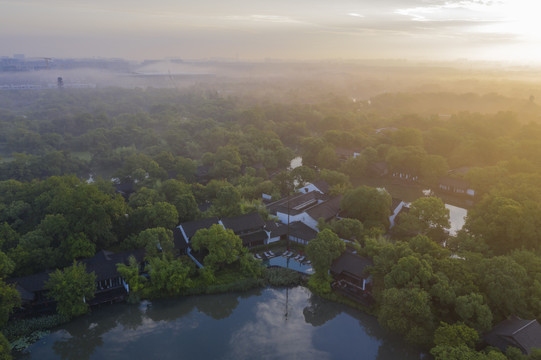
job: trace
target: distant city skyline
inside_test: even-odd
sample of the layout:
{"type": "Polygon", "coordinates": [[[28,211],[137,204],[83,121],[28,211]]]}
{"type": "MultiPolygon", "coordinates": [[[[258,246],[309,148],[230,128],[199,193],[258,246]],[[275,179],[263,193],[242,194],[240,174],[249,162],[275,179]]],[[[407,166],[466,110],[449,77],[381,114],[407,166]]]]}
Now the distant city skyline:
{"type": "Polygon", "coordinates": [[[212,0],[191,1],[157,0],[153,2],[138,0],[95,1],[77,0],[0,0],[0,48],[4,55],[24,54],[28,57],[65,57],[78,58],[91,57],[122,58],[136,60],[173,57],[184,58],[237,58],[241,60],[258,60],[269,58],[292,60],[399,58],[415,60],[451,60],[462,58],[474,60],[515,61],[522,63],[541,63],[541,25],[531,1],[523,0],[383,0],[379,1],[347,0],[310,0],[286,1],[234,0],[225,2],[212,0]]]}

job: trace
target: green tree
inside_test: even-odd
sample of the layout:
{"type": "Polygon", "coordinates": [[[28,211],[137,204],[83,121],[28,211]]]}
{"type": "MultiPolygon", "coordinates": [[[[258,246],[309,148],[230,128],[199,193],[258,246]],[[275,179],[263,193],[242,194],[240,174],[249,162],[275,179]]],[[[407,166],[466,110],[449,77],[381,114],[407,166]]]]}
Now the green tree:
{"type": "Polygon", "coordinates": [[[74,261],[73,265],[64,269],[63,271],[57,270],[50,274],[49,280],[45,284],[45,289],[49,290],[49,294],[57,301],[57,310],[59,314],[73,317],[81,315],[88,311],[88,305],[86,302],[94,297],[96,276],[94,273],[87,273],[85,265],[74,261]]]}
{"type": "Polygon", "coordinates": [[[384,290],[381,296],[381,301],[378,313],[378,322],[385,328],[404,336],[405,340],[409,342],[428,345],[432,342],[432,335],[434,331],[434,319],[430,305],[430,296],[426,291],[414,287],[401,289],[397,288],[392,288],[384,290]]]}
{"type": "Polygon", "coordinates": [[[0,360],[10,360],[12,359],[11,352],[11,347],[9,342],[0,331],[0,360]]]}
{"type": "Polygon", "coordinates": [[[384,189],[368,187],[363,185],[354,189],[346,191],[341,201],[341,209],[346,213],[348,217],[360,220],[367,229],[374,227],[380,227],[387,229],[390,223],[389,219],[391,203],[391,195],[384,189]]]}
{"type": "Polygon", "coordinates": [[[221,217],[227,217],[236,216],[242,214],[241,199],[240,193],[235,187],[231,186],[224,186],[217,192],[217,196],[215,201],[213,204],[213,213],[221,217]]]}
{"type": "Polygon", "coordinates": [[[362,223],[356,219],[344,218],[332,222],[330,226],[333,231],[340,237],[344,239],[362,241],[364,234],[364,227],[362,223]]]}
{"type": "Polygon", "coordinates": [[[60,245],[60,250],[63,255],[65,260],[69,262],[77,259],[84,258],[89,258],[95,255],[95,244],[91,243],[83,233],[69,235],[60,245]]]}
{"type": "Polygon", "coordinates": [[[14,264],[4,253],[0,251],[0,329],[8,322],[9,316],[12,312],[14,307],[20,305],[20,294],[16,289],[14,285],[9,285],[4,282],[4,280],[14,269],[14,264]]]}
{"type": "Polygon", "coordinates": [[[483,294],[486,296],[488,304],[495,315],[499,318],[503,318],[512,314],[527,316],[526,309],[525,295],[527,288],[525,280],[527,278],[525,269],[514,261],[512,258],[505,256],[499,256],[488,259],[484,259],[476,266],[476,271],[479,277],[479,286],[483,294]]]}
{"type": "Polygon", "coordinates": [[[224,229],[221,225],[215,224],[208,229],[199,229],[194,235],[191,240],[192,247],[196,252],[206,248],[208,252],[203,261],[205,266],[213,270],[217,270],[223,267],[223,266],[232,264],[238,260],[243,255],[247,252],[247,249],[243,247],[241,239],[230,229],[224,229]]]}
{"type": "Polygon", "coordinates": [[[473,209],[469,210],[465,225],[465,229],[473,235],[480,238],[492,249],[499,254],[503,254],[520,247],[528,247],[529,244],[535,243],[536,234],[529,231],[530,227],[525,221],[526,212],[523,206],[519,202],[512,199],[495,195],[487,195],[473,209]]]}
{"type": "Polygon", "coordinates": [[[406,256],[398,260],[397,264],[393,266],[390,272],[384,278],[386,289],[394,287],[420,287],[425,289],[429,289],[429,283],[433,277],[433,273],[430,264],[424,259],[420,260],[414,256],[406,256]]]}
{"type": "Polygon", "coordinates": [[[395,230],[396,233],[404,235],[411,235],[420,234],[427,235],[433,239],[441,241],[445,239],[444,234],[445,229],[450,228],[449,216],[449,211],[441,199],[436,197],[421,197],[411,203],[409,212],[401,215],[399,222],[395,230]]]}
{"type": "Polygon", "coordinates": [[[393,142],[397,146],[423,146],[423,139],[422,132],[417,129],[408,127],[406,128],[402,128],[397,130],[393,132],[391,137],[393,142]]]}
{"type": "Polygon", "coordinates": [[[160,293],[170,296],[181,294],[182,290],[191,286],[191,280],[189,277],[190,267],[184,264],[179,259],[169,260],[165,258],[153,257],[149,259],[147,267],[150,276],[149,291],[152,297],[160,293]]]}
{"type": "Polygon", "coordinates": [[[479,339],[479,335],[475,329],[473,329],[462,323],[449,324],[441,322],[439,327],[436,330],[434,334],[434,343],[436,346],[440,345],[457,346],[461,345],[465,345],[473,349],[479,339]]]}
{"type": "Polygon", "coordinates": [[[437,185],[437,181],[448,173],[449,167],[445,158],[441,156],[437,155],[426,155],[422,160],[420,166],[420,175],[424,183],[432,186],[437,185]]]}
{"type": "Polygon", "coordinates": [[[471,293],[470,294],[457,297],[455,304],[455,311],[459,318],[468,326],[475,329],[480,332],[484,332],[490,330],[492,326],[493,315],[490,309],[486,304],[481,294],[471,293]]]}
{"type": "Polygon", "coordinates": [[[297,185],[301,187],[308,183],[312,182],[316,178],[316,174],[315,170],[307,166],[302,165],[304,166],[299,166],[291,170],[290,175],[291,173],[291,177],[299,184],[297,185]]]}
{"type": "Polygon", "coordinates": [[[345,250],[345,244],[331,229],[325,229],[319,232],[314,240],[310,241],[306,247],[306,252],[311,261],[314,268],[315,269],[314,280],[311,279],[312,284],[325,291],[330,291],[330,281],[328,273],[333,261],[341,255],[345,250]]]}
{"type": "Polygon", "coordinates": [[[174,247],[172,230],[166,229],[162,227],[157,227],[144,230],[138,234],[136,242],[139,248],[144,248],[145,250],[146,256],[150,258],[154,257],[158,257],[161,251],[168,256],[171,257],[173,256],[173,251],[174,247]]]}
{"type": "Polygon", "coordinates": [[[132,228],[135,232],[150,228],[155,228],[160,227],[168,229],[173,229],[178,223],[178,212],[174,206],[165,202],[157,202],[157,203],[139,208],[134,211],[131,217],[132,228]]]}
{"type": "Polygon", "coordinates": [[[139,302],[142,293],[145,286],[146,278],[140,275],[140,268],[135,257],[131,256],[128,259],[128,265],[121,263],[117,264],[117,269],[122,278],[125,280],[128,285],[129,289],[128,302],[133,303],[139,302]]]}

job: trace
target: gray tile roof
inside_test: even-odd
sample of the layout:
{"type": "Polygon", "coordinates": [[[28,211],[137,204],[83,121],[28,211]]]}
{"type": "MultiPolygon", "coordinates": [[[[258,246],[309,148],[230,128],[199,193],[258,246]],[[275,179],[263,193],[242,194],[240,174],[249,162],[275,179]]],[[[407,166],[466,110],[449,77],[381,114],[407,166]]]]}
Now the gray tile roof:
{"type": "Polygon", "coordinates": [[[340,274],[346,272],[355,276],[360,279],[367,276],[365,272],[366,268],[373,265],[372,260],[368,258],[360,256],[349,251],[345,251],[341,256],[334,260],[331,266],[330,271],[335,274],[340,274]]]}
{"type": "Polygon", "coordinates": [[[509,346],[513,346],[518,348],[525,354],[530,354],[532,348],[541,348],[541,326],[535,319],[531,320],[524,320],[515,316],[501,322],[494,327],[491,332],[487,333],[483,338],[489,345],[497,347],[503,351],[509,346]]]}
{"type": "Polygon", "coordinates": [[[231,229],[234,233],[238,235],[243,233],[255,231],[259,229],[263,230],[265,223],[261,216],[258,212],[253,212],[255,213],[246,214],[234,217],[224,218],[222,219],[222,223],[226,229],[231,229]]]}

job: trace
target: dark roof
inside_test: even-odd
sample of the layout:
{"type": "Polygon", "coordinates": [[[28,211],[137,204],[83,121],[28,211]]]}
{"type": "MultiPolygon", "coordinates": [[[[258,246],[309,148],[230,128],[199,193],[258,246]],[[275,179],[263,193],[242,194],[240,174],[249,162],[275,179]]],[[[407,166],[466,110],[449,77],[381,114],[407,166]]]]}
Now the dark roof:
{"type": "Polygon", "coordinates": [[[329,192],[330,188],[330,186],[326,181],[322,180],[318,180],[312,183],[312,184],[322,192],[325,194],[326,194],[329,192]]]}
{"type": "Polygon", "coordinates": [[[268,239],[267,233],[265,231],[261,230],[256,232],[245,235],[240,236],[240,237],[242,241],[243,245],[247,245],[251,243],[258,242],[263,242],[268,239]]]}
{"type": "Polygon", "coordinates": [[[402,200],[396,198],[392,198],[391,209],[391,215],[395,213],[394,212],[398,206],[402,203],[402,200]]]}
{"type": "Polygon", "coordinates": [[[318,232],[309,227],[303,223],[299,221],[290,224],[289,229],[289,231],[290,235],[298,238],[301,239],[308,241],[312,240],[317,236],[318,232]]]}
{"type": "Polygon", "coordinates": [[[459,168],[453,169],[448,172],[450,174],[462,174],[462,175],[466,174],[470,171],[471,167],[461,167],[459,168]]]}
{"type": "MultiPolygon", "coordinates": [[[[105,280],[119,275],[116,269],[116,263],[123,263],[128,264],[128,259],[132,254],[138,262],[142,261],[144,256],[144,250],[140,249],[118,253],[114,253],[103,250],[97,253],[94,257],[81,260],[81,264],[85,264],[87,273],[93,272],[97,275],[97,280],[105,280]]],[[[49,279],[49,275],[52,271],[47,271],[19,278],[10,279],[9,283],[17,284],[17,288],[25,291],[20,291],[25,298],[29,297],[27,292],[32,293],[43,290],[45,282],[49,279]]]]}
{"type": "Polygon", "coordinates": [[[200,204],[198,204],[198,208],[200,212],[204,212],[208,210],[209,210],[212,205],[212,203],[208,201],[205,202],[200,204]]]}
{"type": "Polygon", "coordinates": [[[386,162],[377,162],[369,164],[368,169],[371,173],[381,176],[387,174],[388,172],[388,167],[386,162]]]}
{"type": "Polygon", "coordinates": [[[506,348],[509,346],[513,346],[518,348],[525,354],[529,354],[532,348],[541,348],[541,325],[535,320],[524,320],[514,316],[496,325],[492,330],[484,336],[484,339],[489,345],[497,347],[505,352],[506,348]]]}
{"type": "Polygon", "coordinates": [[[182,223],[178,226],[181,226],[184,232],[189,239],[200,229],[206,229],[210,228],[213,224],[219,224],[219,219],[216,217],[212,217],[210,218],[206,218],[192,221],[188,222],[182,223]]]}
{"type": "Polygon", "coordinates": [[[199,177],[205,177],[209,176],[210,170],[210,166],[206,165],[199,165],[196,170],[196,176],[199,177]]]}
{"type": "Polygon", "coordinates": [[[126,182],[124,183],[114,184],[115,190],[118,193],[128,196],[133,193],[135,192],[135,186],[134,186],[133,182],[126,182]]]}
{"type": "Polygon", "coordinates": [[[251,231],[258,229],[264,229],[265,223],[261,216],[258,212],[253,212],[255,213],[246,214],[234,217],[224,218],[222,219],[222,223],[225,228],[233,230],[234,234],[239,234],[244,232],[251,231]]]}
{"type": "Polygon", "coordinates": [[[134,250],[118,253],[114,253],[103,250],[99,252],[92,258],[80,260],[82,261],[80,262],[86,265],[86,270],[88,273],[93,272],[96,274],[96,280],[98,281],[113,278],[119,276],[116,266],[119,263],[123,263],[127,265],[129,257],[133,255],[138,262],[142,261],[144,257],[144,252],[143,248],[138,250],[134,250]]]}
{"type": "Polygon", "coordinates": [[[177,227],[173,229],[173,235],[174,247],[177,249],[184,249],[188,247],[188,245],[182,234],[182,232],[179,227],[177,227]]]}
{"type": "Polygon", "coordinates": [[[345,251],[341,256],[334,260],[331,266],[330,271],[335,274],[340,274],[346,272],[359,278],[362,278],[366,276],[365,271],[366,267],[374,265],[371,259],[364,257],[362,257],[349,251],[345,251]]]}
{"type": "Polygon", "coordinates": [[[266,230],[271,232],[271,237],[276,237],[284,235],[288,234],[287,233],[287,225],[282,223],[278,223],[271,220],[270,220],[266,222],[265,228],[266,230]]]}
{"type": "Polygon", "coordinates": [[[7,282],[11,284],[16,284],[17,288],[20,288],[26,291],[24,293],[21,291],[22,296],[28,292],[33,293],[43,290],[45,282],[49,279],[49,275],[52,271],[44,271],[39,273],[17,278],[9,279],[7,282]]]}
{"type": "MultiPolygon", "coordinates": [[[[328,199],[327,196],[322,194],[317,191],[312,191],[307,193],[295,194],[289,196],[289,213],[292,215],[296,215],[301,213],[320,202],[328,199]]],[[[278,212],[287,213],[288,209],[288,199],[287,197],[274,202],[267,205],[267,207],[271,213],[275,214],[278,212]]]]}
{"type": "Polygon", "coordinates": [[[311,208],[306,211],[308,215],[310,215],[313,219],[318,220],[319,218],[323,218],[326,220],[336,217],[340,209],[340,203],[342,196],[338,196],[323,202],[311,208]]]}
{"type": "Polygon", "coordinates": [[[462,179],[446,177],[440,179],[439,182],[440,185],[449,186],[455,188],[462,189],[466,189],[464,190],[471,188],[471,187],[467,181],[462,179]]]}

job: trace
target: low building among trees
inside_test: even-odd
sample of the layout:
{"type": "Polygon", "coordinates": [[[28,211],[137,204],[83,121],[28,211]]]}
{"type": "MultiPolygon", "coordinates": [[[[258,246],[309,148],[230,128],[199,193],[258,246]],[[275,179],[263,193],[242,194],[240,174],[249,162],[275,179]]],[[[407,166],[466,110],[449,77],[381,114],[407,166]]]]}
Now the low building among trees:
{"type": "Polygon", "coordinates": [[[515,316],[513,316],[499,323],[488,333],[483,337],[485,342],[489,345],[498,348],[505,353],[508,347],[516,347],[524,354],[529,355],[534,348],[541,348],[541,325],[536,319],[530,320],[525,320],[515,316]]]}
{"type": "Polygon", "coordinates": [[[356,301],[369,305],[374,301],[370,294],[372,283],[372,277],[366,270],[374,264],[371,259],[357,255],[351,251],[347,250],[334,260],[330,268],[330,272],[333,278],[333,288],[342,294],[356,301]]]}
{"type": "Polygon", "coordinates": [[[463,195],[472,197],[475,196],[475,191],[466,180],[456,178],[447,177],[439,179],[438,186],[440,190],[445,192],[450,193],[457,195],[463,195]]]}

